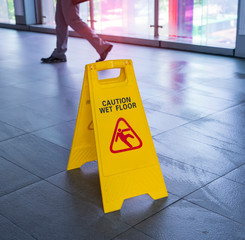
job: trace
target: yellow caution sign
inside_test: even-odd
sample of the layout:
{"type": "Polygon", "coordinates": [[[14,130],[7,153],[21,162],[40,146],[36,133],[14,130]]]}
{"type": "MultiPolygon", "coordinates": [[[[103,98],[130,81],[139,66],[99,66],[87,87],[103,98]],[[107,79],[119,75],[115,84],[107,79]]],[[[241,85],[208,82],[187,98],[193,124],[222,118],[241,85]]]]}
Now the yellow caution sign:
{"type": "Polygon", "coordinates": [[[133,197],[144,194],[148,194],[154,199],[164,198],[168,195],[147,121],[144,110],[134,73],[132,60],[110,60],[86,65],[83,85],[74,136],[69,160],[67,170],[79,168],[85,163],[97,159],[99,171],[104,212],[106,213],[121,209],[124,200],[133,197]],[[102,70],[115,69],[120,69],[120,76],[113,78],[100,80],[97,73],[102,70]]]}

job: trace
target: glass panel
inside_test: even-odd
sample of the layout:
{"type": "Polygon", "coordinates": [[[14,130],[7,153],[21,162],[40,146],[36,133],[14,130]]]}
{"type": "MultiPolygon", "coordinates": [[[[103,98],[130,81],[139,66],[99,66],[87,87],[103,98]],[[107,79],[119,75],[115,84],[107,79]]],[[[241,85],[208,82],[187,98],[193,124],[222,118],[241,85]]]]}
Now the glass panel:
{"type": "MultiPolygon", "coordinates": [[[[159,36],[162,38],[168,38],[169,32],[169,1],[167,0],[159,0],[159,26],[161,26],[161,28],[159,28],[159,36]]],[[[172,29],[171,27],[170,29],[172,29]]]]}
{"type": "MultiPolygon", "coordinates": [[[[231,48],[235,48],[237,14],[238,0],[159,0],[159,31],[159,39],[177,42],[183,42],[192,44],[224,47],[231,48]]],[[[96,32],[104,34],[122,36],[128,36],[146,39],[154,39],[154,28],[149,26],[154,25],[154,0],[93,0],[94,10],[94,25],[96,32]]],[[[56,0],[42,0],[44,16],[44,23],[54,26],[55,6],[56,0]]],[[[90,16],[89,2],[80,4],[80,16],[83,21],[89,24],[90,16]]],[[[0,0],[6,3],[7,0],[0,0]]]]}
{"type": "Polygon", "coordinates": [[[56,2],[57,0],[43,0],[41,1],[42,11],[42,23],[48,25],[46,26],[54,27],[55,25],[55,14],[56,2]]]}
{"type": "Polygon", "coordinates": [[[90,22],[90,15],[89,2],[87,1],[88,2],[81,3],[79,7],[79,15],[82,20],[83,21],[89,24],[90,26],[89,20],[90,22]]]}
{"type": "Polygon", "coordinates": [[[154,29],[149,26],[154,24],[154,0],[98,0],[94,0],[94,7],[95,29],[99,32],[105,34],[128,36],[133,36],[145,38],[146,37],[148,38],[153,36],[154,29]]]}
{"type": "MultiPolygon", "coordinates": [[[[42,23],[46,25],[51,27],[55,27],[55,16],[56,4],[57,0],[51,0],[53,1],[47,0],[42,0],[41,5],[42,3],[42,17],[43,21],[42,23]]],[[[80,4],[80,10],[79,14],[82,20],[86,22],[88,22],[89,16],[89,3],[87,2],[83,2],[85,3],[80,4]]]]}
{"type": "Polygon", "coordinates": [[[20,0],[20,1],[15,0],[14,2],[15,14],[17,16],[22,16],[22,18],[25,14],[24,5],[24,1],[20,0]]]}
{"type": "Polygon", "coordinates": [[[4,23],[8,23],[15,24],[15,19],[14,4],[13,0],[0,0],[0,22],[4,23]]]}
{"type": "Polygon", "coordinates": [[[206,44],[211,45],[226,44],[232,46],[230,47],[235,47],[236,33],[237,18],[237,14],[238,0],[208,0],[207,11],[208,11],[207,16],[207,23],[206,27],[207,39],[206,44]]]}
{"type": "Polygon", "coordinates": [[[234,48],[236,39],[236,30],[237,14],[238,0],[167,0],[160,0],[159,26],[160,24],[164,27],[158,31],[162,40],[167,39],[173,41],[185,42],[189,43],[234,48]]]}

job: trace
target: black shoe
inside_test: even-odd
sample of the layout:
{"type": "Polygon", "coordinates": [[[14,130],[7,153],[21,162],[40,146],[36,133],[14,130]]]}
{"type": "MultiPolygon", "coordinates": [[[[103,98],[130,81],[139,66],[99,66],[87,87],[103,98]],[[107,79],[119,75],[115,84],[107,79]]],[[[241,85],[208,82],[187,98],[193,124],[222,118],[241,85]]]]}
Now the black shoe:
{"type": "Polygon", "coordinates": [[[51,56],[47,58],[41,58],[42,63],[55,63],[66,62],[66,59],[62,59],[51,56]]]}
{"type": "Polygon", "coordinates": [[[110,47],[109,45],[101,55],[100,53],[100,59],[96,60],[96,62],[104,61],[106,58],[108,54],[111,50],[113,46],[114,45],[110,45],[110,47]]]}

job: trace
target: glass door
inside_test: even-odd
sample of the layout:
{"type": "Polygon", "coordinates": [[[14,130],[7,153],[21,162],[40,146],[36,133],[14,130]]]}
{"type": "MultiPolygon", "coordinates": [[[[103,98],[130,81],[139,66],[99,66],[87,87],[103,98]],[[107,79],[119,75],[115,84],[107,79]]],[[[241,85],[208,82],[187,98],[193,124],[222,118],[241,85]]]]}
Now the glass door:
{"type": "MultiPolygon", "coordinates": [[[[236,37],[238,0],[147,0],[91,0],[84,3],[80,4],[80,16],[84,22],[86,22],[95,29],[97,33],[108,35],[121,36],[145,39],[153,39],[161,41],[165,41],[178,42],[197,45],[208,46],[212,46],[231,49],[235,48],[236,37]]],[[[56,0],[42,0],[42,6],[44,14],[44,22],[53,26],[55,25],[54,17],[55,15],[55,6],[56,0]]],[[[2,3],[1,5],[6,7],[7,0],[0,0],[2,3]]]]}
{"type": "Polygon", "coordinates": [[[167,40],[179,42],[183,42],[201,45],[234,48],[236,39],[237,12],[238,4],[238,0],[167,0],[160,0],[160,6],[166,6],[161,8],[160,9],[160,21],[163,26],[163,30],[160,30],[160,36],[161,40],[167,40]],[[168,16],[168,25],[167,23],[166,16],[168,16]],[[166,9],[168,6],[168,14],[166,9]]]}
{"type": "Polygon", "coordinates": [[[58,0],[43,0],[41,1],[42,17],[42,24],[45,24],[50,27],[54,27],[55,25],[55,13],[56,1],[58,0]]]}
{"type": "Polygon", "coordinates": [[[94,0],[94,8],[95,30],[100,33],[121,36],[126,36],[148,38],[152,38],[154,34],[154,29],[149,26],[154,25],[154,0],[98,0],[94,0]]]}
{"type": "MultiPolygon", "coordinates": [[[[55,27],[55,18],[56,4],[57,0],[41,0],[42,18],[42,24],[44,24],[47,26],[51,27],[55,27]]],[[[89,2],[85,2],[79,5],[80,9],[79,15],[84,22],[88,22],[90,18],[89,17],[89,2]]],[[[0,0],[1,1],[3,0],[0,0]]]]}
{"type": "Polygon", "coordinates": [[[0,22],[3,23],[8,23],[15,24],[15,17],[14,4],[13,0],[0,0],[0,22]]]}

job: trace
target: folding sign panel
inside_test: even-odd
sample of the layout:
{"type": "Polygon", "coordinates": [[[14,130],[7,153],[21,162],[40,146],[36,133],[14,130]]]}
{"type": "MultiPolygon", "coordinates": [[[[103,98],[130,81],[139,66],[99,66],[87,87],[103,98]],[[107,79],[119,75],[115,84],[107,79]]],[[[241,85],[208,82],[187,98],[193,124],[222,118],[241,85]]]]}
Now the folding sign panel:
{"type": "Polygon", "coordinates": [[[98,163],[103,203],[105,213],[120,209],[125,199],[148,193],[154,199],[159,199],[168,195],[147,121],[134,73],[132,60],[110,60],[86,65],[83,87],[80,102],[76,126],[67,170],[78,168],[85,163],[97,159],[98,163]],[[101,71],[116,68],[120,68],[120,75],[114,78],[99,80],[97,71],[101,71]]]}

